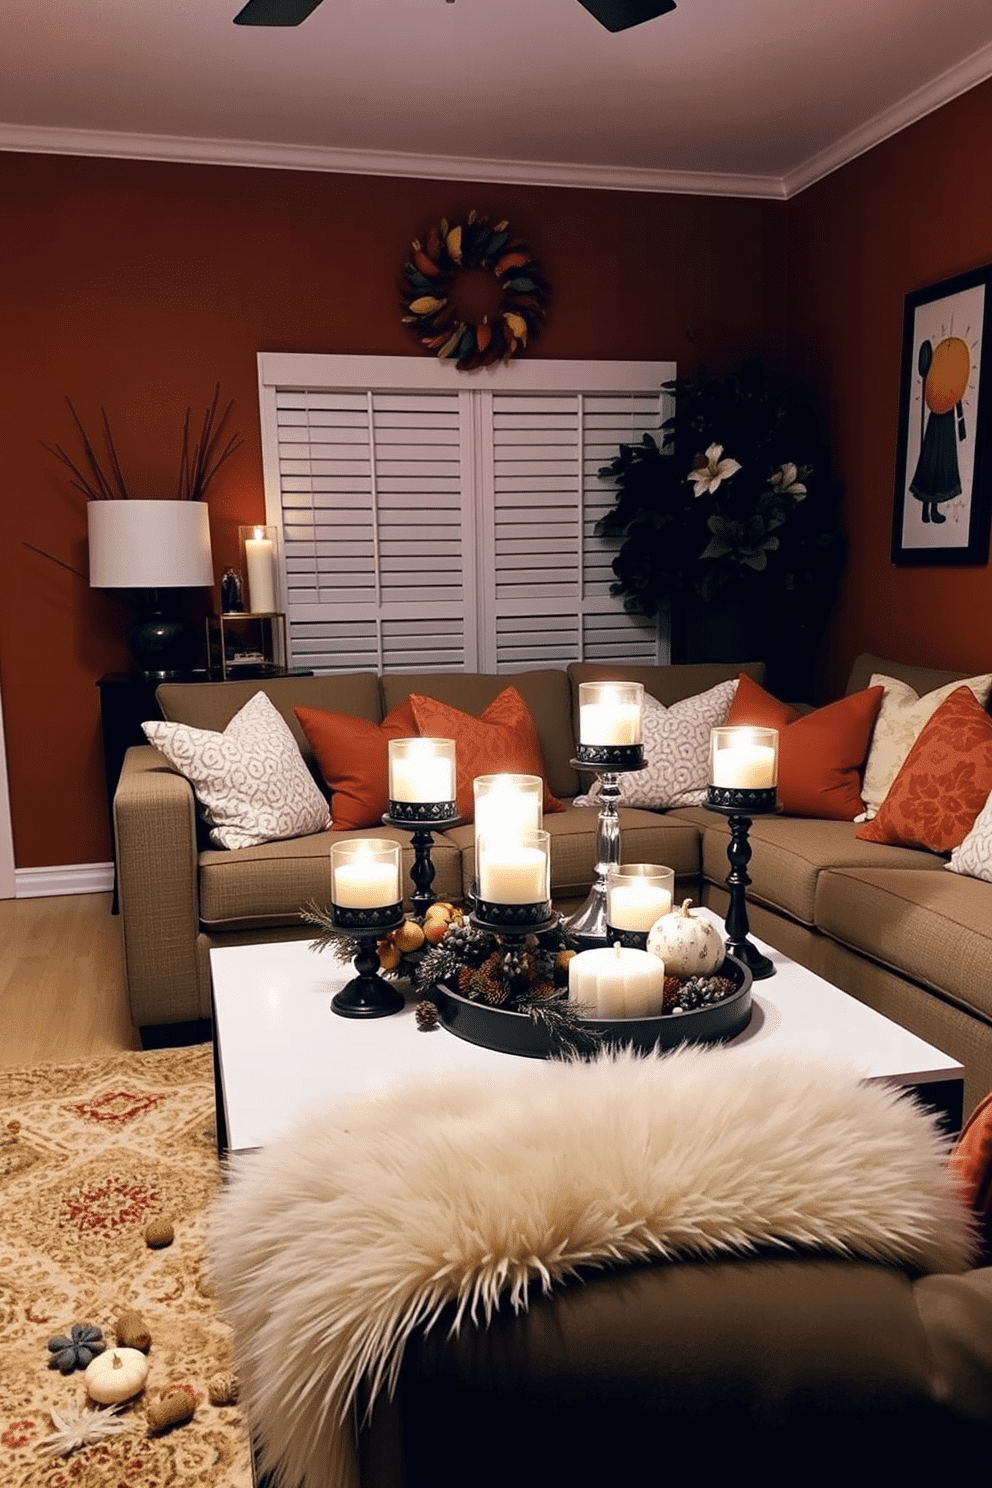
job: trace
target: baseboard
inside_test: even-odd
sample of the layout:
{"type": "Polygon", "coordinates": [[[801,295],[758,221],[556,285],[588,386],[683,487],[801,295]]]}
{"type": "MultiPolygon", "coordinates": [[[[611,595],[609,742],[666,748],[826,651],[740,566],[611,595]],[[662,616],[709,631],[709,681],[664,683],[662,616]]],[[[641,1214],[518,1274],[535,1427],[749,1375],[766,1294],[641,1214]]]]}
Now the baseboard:
{"type": "Polygon", "coordinates": [[[100,863],[20,869],[15,870],[15,897],[20,898],[71,895],[106,892],[112,892],[114,885],[114,863],[100,863]]]}

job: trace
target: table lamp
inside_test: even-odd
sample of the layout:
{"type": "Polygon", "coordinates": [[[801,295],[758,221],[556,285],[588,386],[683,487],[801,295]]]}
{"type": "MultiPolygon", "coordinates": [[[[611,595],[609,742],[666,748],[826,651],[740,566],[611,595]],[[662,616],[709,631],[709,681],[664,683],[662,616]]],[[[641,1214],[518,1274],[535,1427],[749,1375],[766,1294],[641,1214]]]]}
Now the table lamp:
{"type": "Polygon", "coordinates": [[[88,502],[90,587],[135,590],[139,614],[128,628],[127,640],[136,665],[148,677],[161,681],[191,670],[199,643],[199,632],[182,619],[166,613],[163,591],[213,586],[213,572],[208,509],[202,501],[111,499],[88,502]]]}

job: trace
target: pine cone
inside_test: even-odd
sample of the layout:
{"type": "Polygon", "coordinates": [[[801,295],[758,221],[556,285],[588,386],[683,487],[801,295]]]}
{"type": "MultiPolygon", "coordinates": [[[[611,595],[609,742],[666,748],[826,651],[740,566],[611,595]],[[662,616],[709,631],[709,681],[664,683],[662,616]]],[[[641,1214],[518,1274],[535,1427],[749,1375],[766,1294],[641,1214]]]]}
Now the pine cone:
{"type": "Polygon", "coordinates": [[[507,1001],[510,994],[509,987],[502,973],[502,951],[496,950],[479,967],[471,971],[468,979],[466,995],[475,999],[483,1000],[495,1006],[501,1005],[507,1001]]]}
{"type": "Polygon", "coordinates": [[[436,1004],[428,999],[421,999],[415,1009],[415,1020],[419,1031],[431,1031],[439,1026],[439,1011],[436,1004]]]}
{"type": "Polygon", "coordinates": [[[663,988],[662,1013],[669,1013],[678,1000],[682,985],[681,979],[673,975],[666,975],[664,979],[663,988]]]}

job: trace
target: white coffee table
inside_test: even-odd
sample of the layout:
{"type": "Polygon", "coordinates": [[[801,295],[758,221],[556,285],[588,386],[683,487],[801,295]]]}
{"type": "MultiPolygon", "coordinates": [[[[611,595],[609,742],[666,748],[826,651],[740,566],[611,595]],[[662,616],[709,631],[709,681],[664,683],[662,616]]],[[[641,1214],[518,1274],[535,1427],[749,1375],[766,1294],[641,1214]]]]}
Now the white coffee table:
{"type": "MultiPolygon", "coordinates": [[[[416,1027],[412,994],[403,1012],[376,1020],[349,1020],[330,1011],[331,996],[354,974],[328,951],[314,952],[307,940],[211,950],[219,1149],[240,1152],[266,1146],[312,1109],[337,1099],[385,1089],[401,1080],[461,1071],[492,1082],[521,1063],[520,1058],[471,1044],[440,1028],[427,1034],[416,1027]]],[[[944,1114],[951,1130],[960,1127],[964,1069],[958,1062],[752,936],[777,967],[775,976],[753,984],[753,1016],[747,1029],[723,1046],[750,1058],[786,1051],[801,1059],[819,1055],[846,1063],[864,1078],[914,1087],[925,1101],[944,1114]]]]}

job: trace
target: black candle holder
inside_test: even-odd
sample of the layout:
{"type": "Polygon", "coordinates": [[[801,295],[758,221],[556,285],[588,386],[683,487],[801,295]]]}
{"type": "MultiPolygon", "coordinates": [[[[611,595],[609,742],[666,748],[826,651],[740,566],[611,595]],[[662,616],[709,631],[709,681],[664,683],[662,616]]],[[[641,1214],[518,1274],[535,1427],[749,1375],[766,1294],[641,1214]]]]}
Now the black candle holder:
{"type": "Polygon", "coordinates": [[[647,950],[648,932],[635,931],[624,929],[619,929],[607,924],[607,938],[610,945],[618,944],[625,948],[647,950]]]}
{"type": "Polygon", "coordinates": [[[508,950],[522,949],[528,936],[542,933],[554,927],[559,921],[550,901],[528,904],[499,904],[491,901],[475,900],[475,906],[469,914],[469,920],[474,928],[496,934],[508,950]]]}
{"type": "Polygon", "coordinates": [[[384,1017],[400,1011],[405,1007],[405,998],[398,988],[386,981],[380,974],[380,962],[376,943],[404,923],[403,903],[372,909],[350,908],[332,904],[331,911],[335,929],[359,942],[359,949],[353,960],[357,976],[332,998],[331,1007],[337,1015],[354,1019],[384,1017]]]}
{"type": "Polygon", "coordinates": [[[775,974],[775,967],[771,960],[762,954],[748,937],[749,925],[746,902],[746,888],[752,882],[746,870],[752,854],[749,837],[752,818],[757,815],[767,815],[780,811],[775,787],[765,788],[721,787],[710,785],[707,793],[706,808],[728,817],[731,835],[727,850],[730,869],[726,880],[729,892],[728,912],[725,919],[728,953],[745,964],[755,980],[766,979],[775,974]]]}
{"type": "Polygon", "coordinates": [[[530,934],[539,934],[549,929],[558,921],[550,900],[521,904],[506,904],[477,898],[469,919],[476,928],[505,936],[524,937],[530,934]]]}
{"type": "Polygon", "coordinates": [[[390,800],[388,812],[381,817],[384,825],[410,832],[414,855],[411,873],[414,890],[411,900],[415,916],[422,921],[427,909],[436,899],[431,886],[436,875],[432,858],[433,830],[455,825],[460,820],[456,801],[419,803],[390,800]]]}
{"type": "Polygon", "coordinates": [[[638,771],[645,767],[642,744],[597,746],[579,744],[572,766],[581,770],[595,770],[599,781],[600,814],[597,828],[595,878],[593,885],[583,905],[566,920],[566,928],[584,948],[608,944],[607,901],[607,877],[610,867],[620,863],[620,828],[618,810],[621,793],[619,778],[620,774],[638,771]]]}

